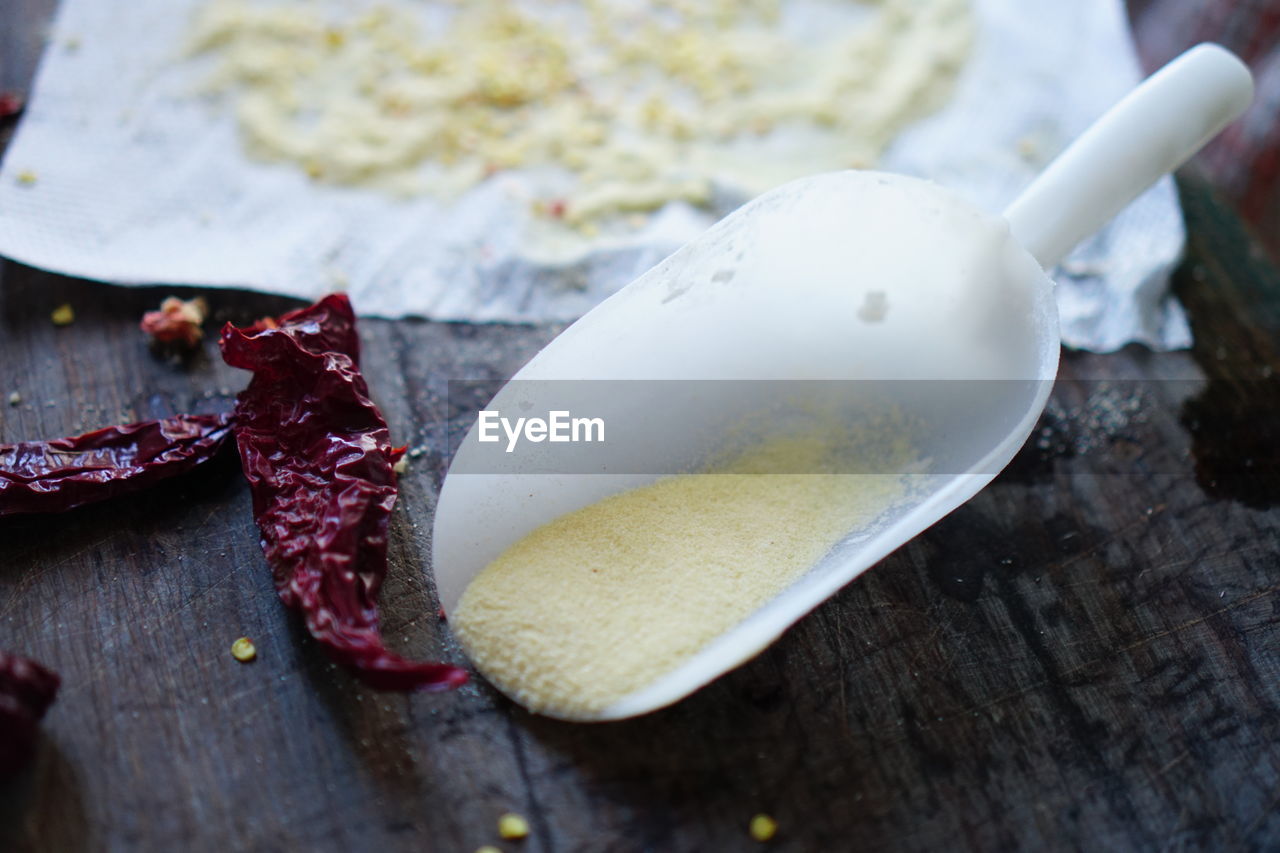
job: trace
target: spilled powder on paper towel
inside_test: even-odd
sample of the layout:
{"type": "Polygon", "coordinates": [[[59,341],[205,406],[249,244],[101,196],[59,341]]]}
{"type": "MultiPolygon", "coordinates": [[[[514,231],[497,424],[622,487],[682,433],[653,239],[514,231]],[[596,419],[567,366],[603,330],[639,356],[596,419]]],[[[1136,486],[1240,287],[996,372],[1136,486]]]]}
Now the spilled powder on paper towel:
{"type": "Polygon", "coordinates": [[[242,137],[255,157],[298,164],[315,180],[450,198],[502,169],[550,168],[560,175],[536,189],[532,207],[552,221],[588,229],[677,200],[706,206],[717,184],[749,195],[816,171],[870,166],[903,128],[945,104],[972,47],[974,26],[970,0],[631,0],[437,0],[433,2],[318,3],[313,0],[207,0],[193,23],[190,50],[213,61],[208,88],[229,96],[242,137]]]}
{"type": "Polygon", "coordinates": [[[829,428],[765,441],[709,473],[673,476],[603,500],[544,525],[508,549],[478,575],[465,592],[451,622],[469,656],[488,680],[532,710],[569,718],[590,716],[671,671],[799,578],[848,533],[871,522],[906,493],[905,476],[891,473],[796,473],[810,471],[911,471],[916,455],[903,437],[881,438],[874,442],[834,445],[829,428]]]}

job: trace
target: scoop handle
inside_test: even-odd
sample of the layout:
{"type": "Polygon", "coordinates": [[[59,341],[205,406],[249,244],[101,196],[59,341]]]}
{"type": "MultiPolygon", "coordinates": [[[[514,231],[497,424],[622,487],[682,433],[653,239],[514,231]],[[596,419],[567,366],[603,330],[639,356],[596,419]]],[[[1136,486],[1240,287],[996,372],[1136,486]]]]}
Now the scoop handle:
{"type": "Polygon", "coordinates": [[[1253,96],[1253,80],[1248,68],[1232,53],[1216,44],[1204,43],[1190,49],[1152,75],[1108,111],[1060,155],[1004,211],[1015,238],[1047,269],[1057,265],[1076,244],[1096,231],[1166,173],[1176,169],[1247,108],[1253,96]]]}

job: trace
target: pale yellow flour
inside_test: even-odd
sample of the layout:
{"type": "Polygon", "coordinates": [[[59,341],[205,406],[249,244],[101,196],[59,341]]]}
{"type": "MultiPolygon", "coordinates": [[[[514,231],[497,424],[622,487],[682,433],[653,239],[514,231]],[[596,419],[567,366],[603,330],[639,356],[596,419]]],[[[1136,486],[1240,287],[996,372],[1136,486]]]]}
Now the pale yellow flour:
{"type": "Polygon", "coordinates": [[[707,204],[717,183],[751,195],[803,174],[871,164],[904,127],[945,103],[972,46],[974,23],[968,0],[553,0],[435,0],[341,3],[306,0],[207,0],[193,26],[191,50],[214,59],[210,88],[230,97],[247,150],[264,159],[297,163],[315,180],[380,187],[397,193],[453,196],[501,169],[555,168],[560,176],[530,199],[547,224],[566,223],[586,230],[676,201],[707,204]],[[811,21],[796,32],[795,20],[811,21]]]}
{"type": "MultiPolygon", "coordinates": [[[[569,717],[589,717],[679,665],[797,579],[846,534],[874,519],[905,493],[903,477],[891,474],[797,473],[832,469],[836,462],[829,435],[816,433],[765,442],[712,473],[675,476],[604,500],[546,524],[507,550],[472,581],[452,618],[453,627],[476,666],[494,684],[530,709],[569,717]]],[[[895,439],[877,470],[907,470],[911,456],[903,440],[895,439]]]]}

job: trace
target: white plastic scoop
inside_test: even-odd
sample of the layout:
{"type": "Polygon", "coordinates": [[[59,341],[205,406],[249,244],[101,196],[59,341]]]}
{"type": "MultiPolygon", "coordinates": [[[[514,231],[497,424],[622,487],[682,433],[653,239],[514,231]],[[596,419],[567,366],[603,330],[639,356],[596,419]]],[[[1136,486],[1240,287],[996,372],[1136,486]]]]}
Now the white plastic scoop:
{"type": "MultiPolygon", "coordinates": [[[[778,412],[776,384],[735,380],[870,380],[874,395],[921,425],[911,439],[931,467],[913,479],[910,496],[846,539],[788,588],[663,677],[595,712],[552,715],[604,721],[638,715],[674,702],[758,653],[798,619],[882,558],[973,496],[1005,466],[1025,441],[1045,405],[1057,367],[1060,342],[1052,284],[1043,272],[1163,175],[1180,165],[1249,105],[1253,90],[1249,72],[1230,52],[1203,44],[1180,57],[1130,93],[1051,165],[1000,218],[984,212],[929,182],[873,172],[841,172],[795,181],[752,201],[587,314],[537,354],[485,408],[506,414],[547,416],[554,409],[599,418],[607,425],[604,445],[574,447],[583,466],[567,472],[563,447],[542,443],[505,454],[503,444],[481,443],[478,424],[462,443],[440,494],[434,525],[434,569],[443,607],[451,614],[471,580],[504,551],[536,528],[608,496],[696,466],[717,451],[727,431],[753,411],[778,412]],[[618,380],[717,380],[710,382],[637,382],[620,387],[618,380]],[[536,380],[608,380],[608,384],[536,380]]],[[[796,385],[821,395],[821,383],[796,385]]]]}

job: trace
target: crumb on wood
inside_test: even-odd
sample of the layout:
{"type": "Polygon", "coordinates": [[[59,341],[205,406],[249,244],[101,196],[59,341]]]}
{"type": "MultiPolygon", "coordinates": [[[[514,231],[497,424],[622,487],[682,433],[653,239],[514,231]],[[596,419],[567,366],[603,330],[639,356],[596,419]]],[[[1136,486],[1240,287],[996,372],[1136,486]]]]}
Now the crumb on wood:
{"type": "Polygon", "coordinates": [[[749,831],[752,838],[759,842],[765,842],[771,840],[776,834],[778,826],[776,821],[770,816],[766,814],[757,814],[751,818],[749,825],[749,831]]]}
{"type": "Polygon", "coordinates": [[[529,825],[526,819],[520,815],[508,812],[500,816],[498,822],[498,832],[503,839],[510,840],[522,839],[528,836],[530,831],[529,825]]]}
{"type": "Polygon", "coordinates": [[[253,642],[247,637],[241,637],[234,641],[231,647],[231,653],[234,658],[242,663],[247,663],[253,661],[256,657],[256,648],[253,642]]]}
{"type": "Polygon", "coordinates": [[[186,300],[171,296],[163,300],[158,310],[146,312],[140,324],[141,330],[149,335],[154,343],[189,350],[196,349],[203,335],[202,326],[208,313],[207,303],[201,298],[186,300]]]}

